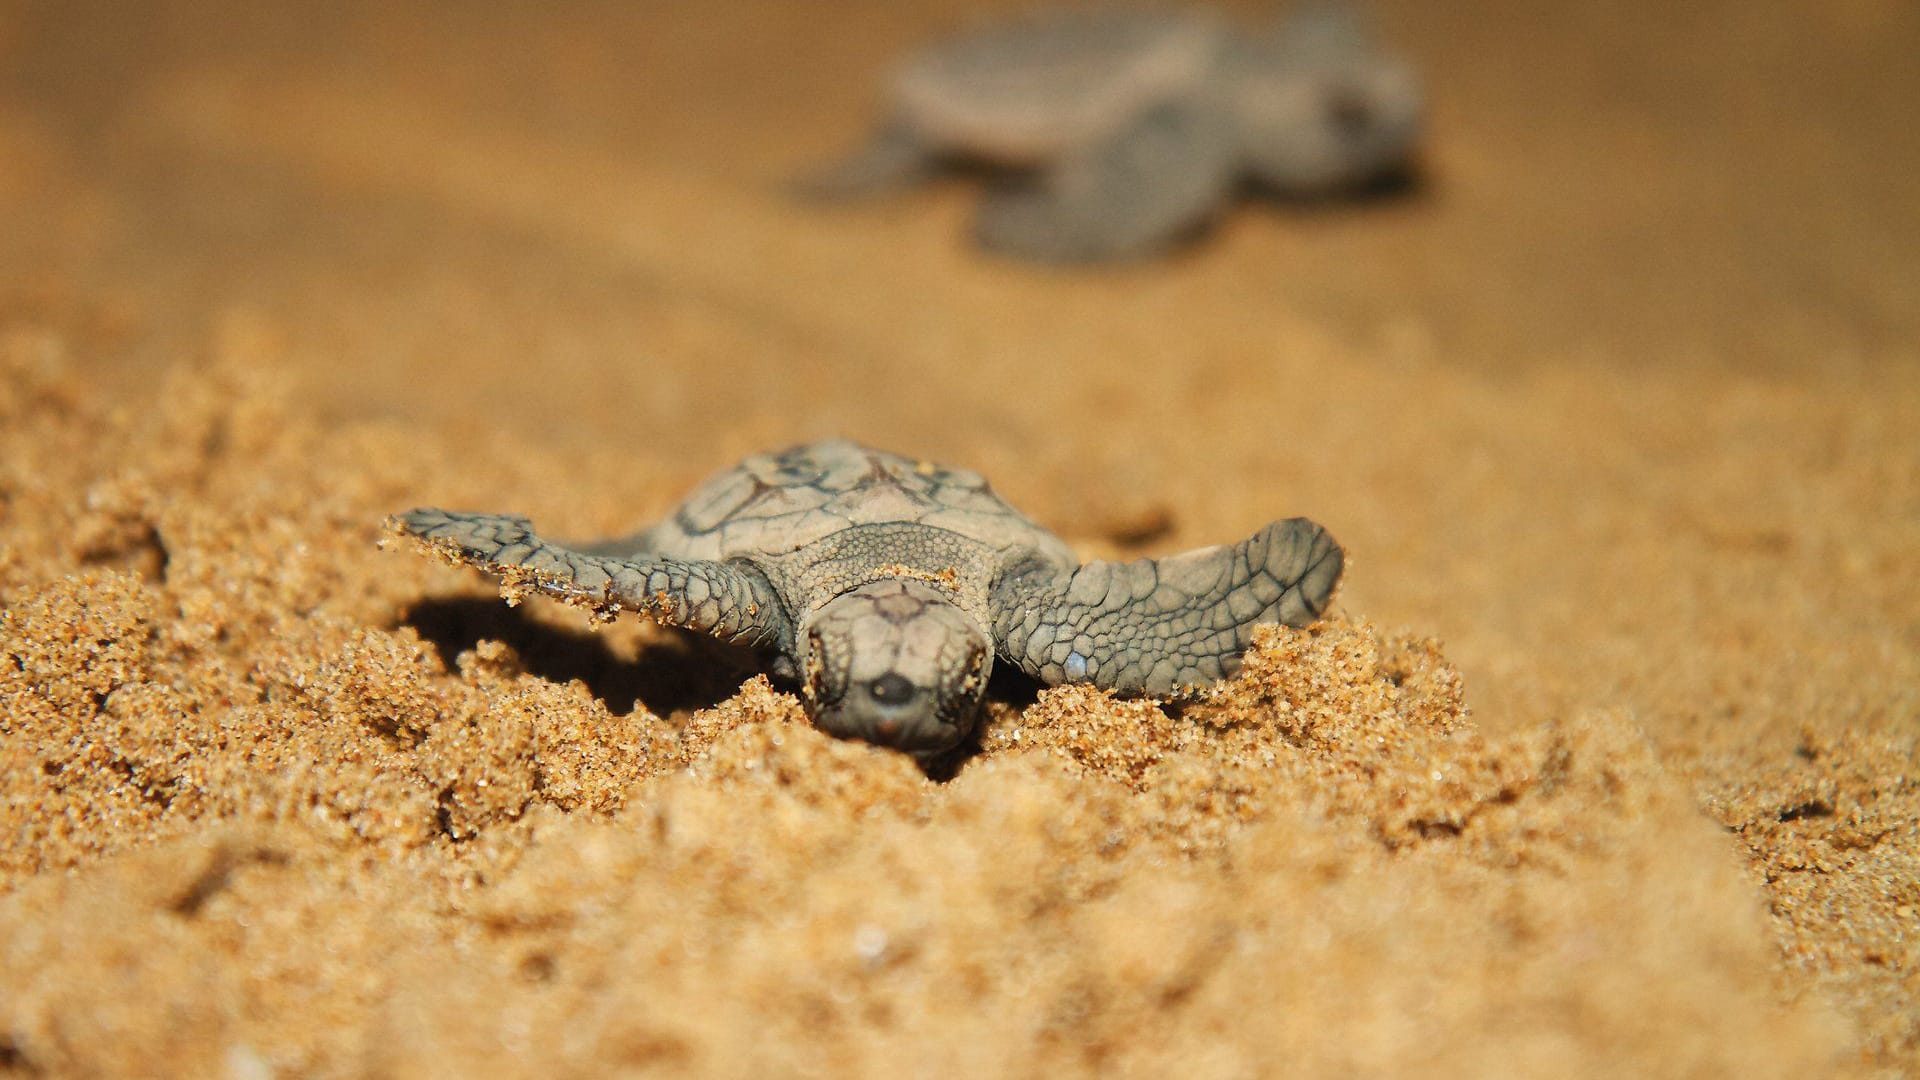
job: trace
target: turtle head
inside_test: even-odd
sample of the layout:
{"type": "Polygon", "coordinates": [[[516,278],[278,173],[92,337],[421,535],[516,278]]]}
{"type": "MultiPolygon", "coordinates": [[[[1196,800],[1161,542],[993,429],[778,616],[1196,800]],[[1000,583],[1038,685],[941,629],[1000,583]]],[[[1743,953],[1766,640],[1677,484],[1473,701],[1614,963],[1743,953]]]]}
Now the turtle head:
{"type": "Polygon", "coordinates": [[[806,695],[815,724],[830,734],[894,747],[924,759],[954,748],[976,727],[994,653],[985,631],[953,602],[951,593],[927,582],[890,577],[856,588],[825,603],[803,626],[801,659],[806,695]]]}
{"type": "Polygon", "coordinates": [[[1424,120],[1424,96],[1419,77],[1407,62],[1378,48],[1350,5],[1329,2],[1303,5],[1269,32],[1242,41],[1234,52],[1229,92],[1244,160],[1254,178],[1284,194],[1317,195],[1349,189],[1390,173],[1408,160],[1424,120]]]}

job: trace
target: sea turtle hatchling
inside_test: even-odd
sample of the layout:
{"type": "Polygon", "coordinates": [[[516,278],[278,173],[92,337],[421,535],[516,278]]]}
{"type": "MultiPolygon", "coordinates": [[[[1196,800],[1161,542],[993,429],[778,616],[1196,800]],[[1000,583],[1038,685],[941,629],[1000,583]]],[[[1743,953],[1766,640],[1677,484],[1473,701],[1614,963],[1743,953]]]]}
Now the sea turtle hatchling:
{"type": "Polygon", "coordinates": [[[1410,65],[1379,48],[1349,6],[1325,1],[1298,5],[1287,17],[1259,31],[1240,30],[1205,12],[1091,7],[1042,12],[936,43],[910,57],[894,74],[878,132],[850,158],[803,182],[800,190],[821,198],[873,194],[919,181],[951,161],[997,169],[979,214],[976,233],[985,247],[1052,262],[1122,258],[1156,251],[1203,224],[1244,180],[1286,195],[1313,196],[1354,188],[1392,173],[1406,164],[1422,125],[1423,93],[1410,65]]]}
{"type": "Polygon", "coordinates": [[[1303,626],[1323,612],[1342,570],[1343,552],[1320,526],[1301,518],[1274,522],[1240,544],[1205,548],[1167,558],[1081,564],[1063,542],[1000,500],[981,476],[833,440],[754,457],[710,478],[664,521],[625,539],[569,547],[541,539],[525,517],[419,509],[389,519],[388,526],[457,565],[474,565],[500,577],[509,602],[534,591],[587,607],[605,619],[623,610],[762,649],[775,676],[799,680],[814,723],[831,734],[893,746],[926,760],[956,747],[975,729],[995,655],[1045,684],[1086,683],[1127,694],[1169,695],[1232,674],[1258,622],[1303,626]]]}

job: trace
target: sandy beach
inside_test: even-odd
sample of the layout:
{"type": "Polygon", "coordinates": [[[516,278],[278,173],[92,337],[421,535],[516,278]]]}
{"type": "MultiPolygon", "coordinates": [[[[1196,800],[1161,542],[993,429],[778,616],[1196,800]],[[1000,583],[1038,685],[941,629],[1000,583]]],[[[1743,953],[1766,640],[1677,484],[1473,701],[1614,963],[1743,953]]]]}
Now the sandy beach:
{"type": "Polygon", "coordinates": [[[1376,2],[1375,23],[1430,80],[1433,120],[1414,189],[1356,203],[1237,205],[1204,240],[1167,258],[1087,270],[1021,266],[966,242],[979,187],[963,177],[865,205],[807,206],[783,185],[857,140],[901,51],[1014,4],[308,5],[0,3],[0,1075],[299,1077],[893,1075],[1894,1077],[1920,1075],[1920,127],[1920,9],[1887,0],[1808,6],[1376,2]],[[937,780],[902,755],[814,732],[794,695],[720,647],[629,619],[593,631],[579,612],[539,599],[508,608],[492,582],[382,542],[385,515],[420,504],[524,513],[557,536],[629,532],[741,454],[833,435],[971,468],[1088,558],[1175,553],[1307,514],[1340,537],[1349,571],[1328,620],[1262,634],[1241,675],[1183,709],[1072,687],[997,693],[977,753],[937,780]]]}

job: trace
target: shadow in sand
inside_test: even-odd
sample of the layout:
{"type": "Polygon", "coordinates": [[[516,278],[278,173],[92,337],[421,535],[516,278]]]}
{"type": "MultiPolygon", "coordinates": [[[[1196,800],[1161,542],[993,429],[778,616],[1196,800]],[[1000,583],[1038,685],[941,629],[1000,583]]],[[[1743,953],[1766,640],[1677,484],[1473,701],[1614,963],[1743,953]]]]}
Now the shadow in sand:
{"type": "Polygon", "coordinates": [[[981,740],[986,728],[994,723],[1007,721],[1032,706],[1043,688],[1040,683],[1003,661],[997,664],[990,678],[986,696],[987,714],[972,734],[958,746],[934,759],[922,762],[923,769],[931,780],[941,783],[951,781],[972,760],[979,754],[981,740]]]}
{"type": "MultiPolygon", "coordinates": [[[[511,607],[487,597],[442,597],[423,599],[405,610],[396,625],[410,627],[434,648],[447,670],[457,670],[459,656],[485,640],[501,641],[512,648],[529,675],[558,682],[578,680],[615,715],[626,715],[639,704],[663,718],[714,706],[732,697],[748,677],[767,668],[752,652],[697,634],[666,628],[631,661],[620,655],[609,635],[548,625],[531,617],[525,607],[511,607]]],[[[1016,714],[1034,705],[1042,686],[1007,663],[996,664],[987,692],[989,713],[981,728],[1010,711],[1016,714]]],[[[950,781],[979,750],[979,729],[967,740],[937,760],[923,763],[930,780],[950,781]]]]}
{"type": "Polygon", "coordinates": [[[1013,666],[1010,662],[1002,660],[996,663],[990,677],[987,692],[988,701],[1008,705],[1017,711],[1024,711],[1036,703],[1039,693],[1044,687],[1039,682],[1013,666]]]}
{"type": "Polygon", "coordinates": [[[639,703],[659,717],[709,707],[732,697],[745,679],[762,668],[752,653],[700,635],[668,630],[631,661],[617,654],[607,636],[589,630],[557,628],[532,619],[524,608],[509,607],[497,600],[472,597],[427,598],[405,610],[398,624],[410,627],[435,648],[447,669],[456,670],[458,656],[484,640],[499,640],[514,649],[528,674],[558,682],[578,679],[617,716],[631,712],[639,703]]]}

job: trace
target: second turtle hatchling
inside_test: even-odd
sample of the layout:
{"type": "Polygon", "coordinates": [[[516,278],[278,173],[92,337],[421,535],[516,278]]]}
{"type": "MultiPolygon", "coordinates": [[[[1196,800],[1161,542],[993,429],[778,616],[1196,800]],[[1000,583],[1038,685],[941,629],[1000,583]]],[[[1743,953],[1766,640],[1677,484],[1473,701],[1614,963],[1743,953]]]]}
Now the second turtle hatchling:
{"type": "Polygon", "coordinates": [[[1258,623],[1308,624],[1323,611],[1342,571],[1343,552],[1320,526],[1301,518],[1274,522],[1240,544],[1210,547],[1156,560],[1080,563],[1063,542],[1003,502],[980,476],[834,440],[750,458],[708,480],[665,520],[628,538],[568,547],[539,538],[525,517],[418,509],[390,519],[389,526],[456,564],[476,566],[500,577],[509,600],[534,591],[588,607],[606,618],[625,610],[762,649],[775,675],[799,680],[814,723],[831,734],[893,746],[926,761],[958,746],[975,729],[996,656],[1045,684],[1088,683],[1126,694],[1167,695],[1234,673],[1258,623]]]}
{"type": "Polygon", "coordinates": [[[1407,62],[1379,48],[1347,5],[1319,0],[1260,30],[1239,29],[1204,11],[1080,8],[1041,12],[935,43],[910,57],[892,77],[881,124],[866,145],[843,162],[802,182],[802,191],[822,198],[861,196],[910,185],[955,162],[987,167],[992,174],[975,231],[985,247],[1052,263],[1117,259],[1153,253],[1204,224],[1244,181],[1291,196],[1316,196],[1359,187],[1405,167],[1423,124],[1424,100],[1418,79],[1407,62]]]}

